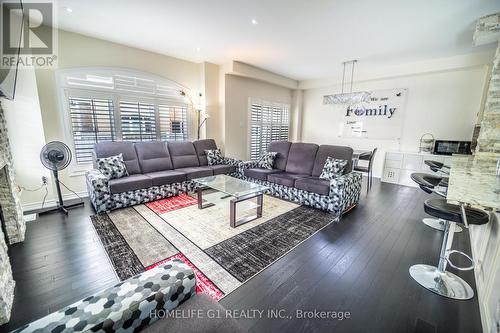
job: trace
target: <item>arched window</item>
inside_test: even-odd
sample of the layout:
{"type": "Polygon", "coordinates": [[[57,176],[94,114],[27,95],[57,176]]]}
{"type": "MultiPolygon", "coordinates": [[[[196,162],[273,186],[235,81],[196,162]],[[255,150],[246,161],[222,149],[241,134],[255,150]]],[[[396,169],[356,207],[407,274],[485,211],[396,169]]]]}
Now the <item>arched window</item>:
{"type": "Polygon", "coordinates": [[[121,69],[111,69],[79,68],[81,69],[61,70],[58,74],[58,85],[60,89],[67,135],[72,138],[76,164],[85,165],[91,163],[93,144],[104,141],[122,141],[181,140],[188,140],[188,111],[190,107],[180,92],[188,90],[175,82],[145,73],[121,69]]]}

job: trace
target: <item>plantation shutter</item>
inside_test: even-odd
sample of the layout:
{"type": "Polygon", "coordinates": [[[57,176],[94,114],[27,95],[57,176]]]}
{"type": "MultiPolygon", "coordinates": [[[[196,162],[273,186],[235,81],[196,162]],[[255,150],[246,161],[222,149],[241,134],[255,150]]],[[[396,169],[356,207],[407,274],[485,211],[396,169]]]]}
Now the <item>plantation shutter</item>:
{"type": "Polygon", "coordinates": [[[93,147],[95,143],[106,141],[114,141],[116,138],[113,115],[114,114],[113,105],[113,101],[109,99],[87,98],[79,98],[69,97],[69,106],[71,126],[74,142],[75,152],[75,156],[77,163],[91,163],[93,147]]]}
{"type": "Polygon", "coordinates": [[[65,106],[65,117],[71,120],[66,123],[67,129],[66,133],[72,135],[76,164],[75,169],[83,171],[87,169],[92,161],[92,152],[94,144],[103,141],[112,141],[119,140],[135,142],[162,140],[189,140],[190,103],[186,97],[190,92],[176,82],[148,74],[122,69],[110,68],[108,69],[88,69],[65,71],[59,75],[60,83],[68,102],[65,106]]]}
{"type": "Polygon", "coordinates": [[[250,104],[250,158],[253,160],[257,160],[267,151],[269,144],[273,141],[288,140],[289,132],[289,105],[252,100],[250,104]]]}
{"type": "Polygon", "coordinates": [[[188,136],[187,115],[187,105],[180,105],[158,104],[159,118],[160,135],[160,139],[164,141],[179,140],[187,140],[188,136]]]}
{"type": "Polygon", "coordinates": [[[156,140],[157,136],[156,122],[155,109],[155,105],[153,104],[138,102],[120,101],[120,115],[122,139],[124,141],[149,141],[156,140]]]}

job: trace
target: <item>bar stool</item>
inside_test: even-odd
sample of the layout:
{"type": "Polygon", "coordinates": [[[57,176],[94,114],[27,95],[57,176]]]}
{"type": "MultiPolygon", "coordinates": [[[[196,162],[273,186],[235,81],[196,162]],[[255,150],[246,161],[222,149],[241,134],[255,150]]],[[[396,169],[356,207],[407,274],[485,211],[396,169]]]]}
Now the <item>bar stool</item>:
{"type": "Polygon", "coordinates": [[[422,286],[435,293],[449,298],[463,300],[469,299],[474,296],[474,292],[468,283],[453,273],[446,271],[447,264],[460,271],[472,270],[475,265],[474,260],[468,255],[461,251],[451,249],[453,241],[454,231],[457,223],[463,224],[467,229],[469,224],[480,225],[488,223],[489,219],[488,213],[482,210],[448,203],[442,198],[431,198],[424,201],[424,209],[426,213],[440,219],[446,220],[444,234],[439,260],[438,267],[422,264],[413,265],[409,268],[409,272],[412,278],[422,286]],[[470,266],[464,267],[457,267],[450,259],[450,254],[457,254],[465,256],[471,262],[470,266]]]}
{"type": "Polygon", "coordinates": [[[449,174],[450,167],[440,162],[432,160],[424,160],[424,163],[429,166],[432,171],[437,172],[441,172],[445,174],[449,174]]]}
{"type": "MultiPolygon", "coordinates": [[[[447,188],[448,184],[448,177],[444,177],[423,173],[412,173],[409,177],[418,184],[421,189],[427,193],[435,193],[442,197],[446,197],[446,193],[440,191],[435,188],[438,187],[442,187],[447,188]]],[[[428,226],[434,229],[442,231],[445,229],[445,221],[441,219],[429,218],[423,218],[422,222],[428,226]]],[[[462,228],[460,226],[456,226],[455,231],[457,233],[462,231],[462,228]]]]}

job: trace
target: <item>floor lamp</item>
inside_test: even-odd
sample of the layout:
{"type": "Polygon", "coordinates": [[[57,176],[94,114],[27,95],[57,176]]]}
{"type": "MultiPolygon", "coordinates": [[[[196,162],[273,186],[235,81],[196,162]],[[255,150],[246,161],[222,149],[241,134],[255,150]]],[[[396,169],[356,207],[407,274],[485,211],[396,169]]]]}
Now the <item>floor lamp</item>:
{"type": "Polygon", "coordinates": [[[200,108],[201,109],[197,109],[198,115],[198,119],[197,123],[198,123],[197,134],[197,138],[199,141],[200,137],[200,132],[201,128],[205,123],[210,116],[208,114],[204,113],[202,109],[200,108]],[[203,116],[203,120],[202,118],[203,116]]]}

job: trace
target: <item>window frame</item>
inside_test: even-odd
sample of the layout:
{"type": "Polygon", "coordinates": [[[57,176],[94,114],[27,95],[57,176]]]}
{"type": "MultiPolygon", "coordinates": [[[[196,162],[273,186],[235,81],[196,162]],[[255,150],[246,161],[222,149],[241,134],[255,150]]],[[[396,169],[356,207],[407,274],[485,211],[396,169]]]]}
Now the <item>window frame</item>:
{"type": "Polygon", "coordinates": [[[121,118],[120,101],[124,101],[136,103],[154,104],[155,114],[156,140],[161,140],[162,135],[160,125],[159,109],[157,105],[164,105],[182,107],[186,107],[185,126],[186,134],[182,137],[188,140],[191,136],[190,129],[190,118],[192,111],[192,106],[180,96],[175,98],[171,98],[167,96],[149,95],[143,95],[125,91],[98,87],[72,86],[67,83],[68,78],[73,76],[86,74],[95,75],[104,75],[108,76],[123,75],[134,76],[141,79],[153,80],[155,83],[170,87],[178,91],[182,90],[189,93],[189,89],[175,82],[152,74],[130,70],[115,68],[73,68],[75,69],[57,70],[56,83],[58,94],[64,139],[70,148],[73,155],[73,157],[68,169],[71,176],[80,176],[92,168],[92,163],[77,163],[70,107],[70,98],[83,98],[106,99],[112,100],[113,106],[113,118],[115,130],[115,141],[121,141],[123,136],[121,118]]]}
{"type": "MultiPolygon", "coordinates": [[[[251,97],[248,100],[248,106],[247,110],[248,114],[247,154],[247,159],[252,161],[252,126],[255,122],[252,121],[252,104],[260,104],[262,108],[266,106],[270,107],[271,111],[271,120],[272,118],[272,112],[275,107],[279,107],[281,110],[281,114],[280,118],[283,118],[283,113],[286,108],[287,116],[286,123],[279,121],[279,126],[286,125],[287,131],[288,140],[290,139],[291,121],[291,106],[289,103],[268,101],[264,99],[251,97]]],[[[263,121],[263,117],[261,117],[261,129],[263,128],[262,124],[267,124],[272,128],[269,134],[271,138],[270,142],[273,142],[272,138],[273,136],[273,129],[275,124],[271,121],[270,123],[266,123],[263,121]]],[[[262,130],[261,132],[261,139],[262,137],[262,130]]],[[[282,138],[278,139],[282,141],[282,138]]]]}

